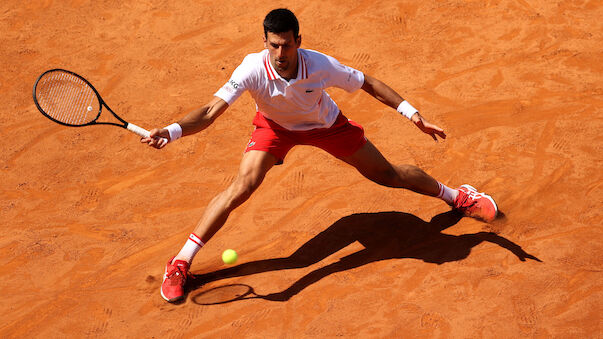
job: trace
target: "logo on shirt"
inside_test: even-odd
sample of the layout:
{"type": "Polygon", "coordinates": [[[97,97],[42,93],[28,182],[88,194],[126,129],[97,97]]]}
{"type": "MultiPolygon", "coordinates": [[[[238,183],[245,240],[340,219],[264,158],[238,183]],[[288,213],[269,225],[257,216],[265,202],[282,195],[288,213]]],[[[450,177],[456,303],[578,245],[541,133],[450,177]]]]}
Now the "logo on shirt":
{"type": "Polygon", "coordinates": [[[235,89],[238,89],[240,85],[235,82],[235,81],[231,79],[227,82],[235,89]]]}
{"type": "Polygon", "coordinates": [[[227,85],[229,84],[226,84],[221,88],[228,92],[234,94],[235,92],[235,90],[230,86],[227,85]]]}
{"type": "Polygon", "coordinates": [[[346,66],[349,71],[347,81],[350,82],[350,81],[352,77],[352,76],[356,76],[357,72],[356,70],[346,66]]]}
{"type": "Polygon", "coordinates": [[[307,93],[311,93],[315,90],[308,90],[304,91],[307,93]]]}

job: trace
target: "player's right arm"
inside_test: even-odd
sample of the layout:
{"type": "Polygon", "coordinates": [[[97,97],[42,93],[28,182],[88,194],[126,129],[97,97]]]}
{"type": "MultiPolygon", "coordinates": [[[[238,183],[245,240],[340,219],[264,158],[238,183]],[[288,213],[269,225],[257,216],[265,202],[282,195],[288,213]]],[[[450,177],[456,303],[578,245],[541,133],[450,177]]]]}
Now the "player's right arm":
{"type": "Polygon", "coordinates": [[[218,97],[214,96],[212,100],[209,103],[202,107],[192,111],[178,122],[182,129],[182,136],[194,134],[200,132],[208,127],[223,113],[224,113],[229,106],[225,101],[218,97]]]}
{"type": "MultiPolygon", "coordinates": [[[[203,130],[210,126],[229,106],[227,102],[218,97],[214,96],[210,102],[203,106],[190,112],[187,115],[177,122],[180,126],[182,130],[182,136],[194,134],[203,130]]],[[[159,149],[166,145],[159,142],[159,137],[167,138],[170,142],[170,136],[167,128],[155,129],[150,130],[150,137],[141,139],[141,143],[147,143],[148,145],[159,149]]]]}

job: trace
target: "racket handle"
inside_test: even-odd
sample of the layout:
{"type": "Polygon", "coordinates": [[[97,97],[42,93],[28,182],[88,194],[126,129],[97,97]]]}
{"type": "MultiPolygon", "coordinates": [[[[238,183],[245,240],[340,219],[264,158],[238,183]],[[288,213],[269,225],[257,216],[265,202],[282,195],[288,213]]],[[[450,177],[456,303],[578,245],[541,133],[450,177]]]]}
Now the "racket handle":
{"type": "Polygon", "coordinates": [[[131,123],[128,123],[126,127],[128,130],[144,138],[148,137],[150,136],[150,132],[147,130],[131,123]]]}
{"type": "MultiPolygon", "coordinates": [[[[147,130],[131,123],[128,123],[126,127],[127,129],[128,130],[142,137],[146,138],[150,137],[150,132],[147,130]]],[[[164,138],[160,138],[161,140],[161,146],[163,146],[167,144],[168,140],[164,138]]]]}

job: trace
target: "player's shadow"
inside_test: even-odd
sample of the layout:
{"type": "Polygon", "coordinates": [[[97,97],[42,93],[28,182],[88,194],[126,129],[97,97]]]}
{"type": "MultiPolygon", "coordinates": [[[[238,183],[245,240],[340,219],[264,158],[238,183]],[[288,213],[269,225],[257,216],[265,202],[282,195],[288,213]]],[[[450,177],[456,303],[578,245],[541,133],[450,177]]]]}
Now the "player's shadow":
{"type": "Polygon", "coordinates": [[[485,241],[496,244],[510,251],[522,261],[529,259],[540,261],[539,259],[527,253],[518,245],[505,238],[490,232],[483,232],[459,235],[448,235],[440,232],[457,223],[463,217],[453,211],[437,215],[427,222],[411,214],[398,212],[362,213],[343,217],[328,228],[304,244],[290,256],[286,257],[255,261],[208,273],[195,275],[192,281],[191,291],[209,282],[222,279],[265,272],[306,267],[314,264],[355,242],[359,242],[365,248],[342,258],[338,261],[315,270],[304,276],[283,291],[267,295],[255,296],[264,299],[276,301],[286,301],[310,285],[331,274],[382,260],[411,258],[437,264],[462,260],[468,257],[473,247],[485,241]]]}

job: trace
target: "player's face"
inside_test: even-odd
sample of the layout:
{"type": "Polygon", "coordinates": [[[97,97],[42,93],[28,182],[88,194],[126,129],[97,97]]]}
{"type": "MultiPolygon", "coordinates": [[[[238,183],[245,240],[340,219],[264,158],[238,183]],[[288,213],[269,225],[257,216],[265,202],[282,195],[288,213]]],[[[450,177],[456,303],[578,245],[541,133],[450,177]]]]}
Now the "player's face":
{"type": "Polygon", "coordinates": [[[297,50],[301,44],[301,35],[295,38],[292,31],[281,33],[277,33],[267,32],[267,36],[264,39],[264,45],[269,51],[271,62],[277,72],[282,76],[286,78],[291,78],[295,76],[297,71],[297,50]]]}

